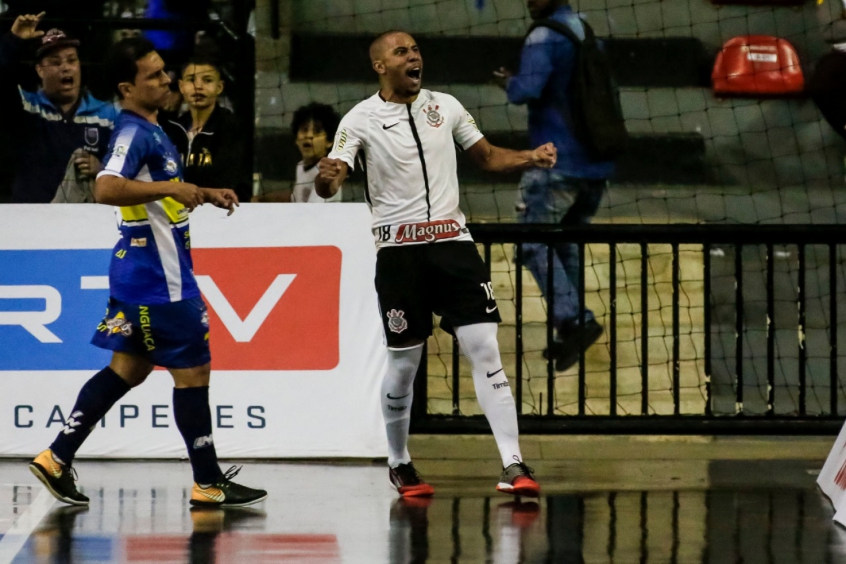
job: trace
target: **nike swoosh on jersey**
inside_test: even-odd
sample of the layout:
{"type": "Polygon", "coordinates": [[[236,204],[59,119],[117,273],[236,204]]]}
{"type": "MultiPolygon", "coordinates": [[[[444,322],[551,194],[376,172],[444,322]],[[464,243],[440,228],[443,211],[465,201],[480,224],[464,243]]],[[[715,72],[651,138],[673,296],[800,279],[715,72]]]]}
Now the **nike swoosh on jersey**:
{"type": "Polygon", "coordinates": [[[382,125],[383,130],[387,130],[399,124],[399,122],[397,122],[389,126],[384,124],[382,125]]]}
{"type": "Polygon", "coordinates": [[[409,396],[411,394],[407,394],[403,396],[397,397],[392,397],[389,392],[387,395],[387,396],[388,399],[393,400],[397,400],[405,398],[409,396]]]}
{"type": "Polygon", "coordinates": [[[500,369],[494,372],[488,372],[487,374],[487,378],[490,378],[499,373],[503,371],[503,368],[500,368],[500,369]]]}
{"type": "Polygon", "coordinates": [[[497,307],[496,305],[491,308],[486,308],[486,313],[492,313],[493,311],[497,310],[498,306],[497,307]]]}

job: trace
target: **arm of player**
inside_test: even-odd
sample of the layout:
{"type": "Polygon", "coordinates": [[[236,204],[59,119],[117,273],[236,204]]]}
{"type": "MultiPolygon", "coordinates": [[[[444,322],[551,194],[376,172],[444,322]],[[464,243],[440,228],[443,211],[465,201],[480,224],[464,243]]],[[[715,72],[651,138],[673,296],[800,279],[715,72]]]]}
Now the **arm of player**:
{"type": "Polygon", "coordinates": [[[557,158],[557,151],[553,143],[547,143],[533,150],[516,151],[491,145],[486,139],[482,138],[465,151],[477,165],[484,170],[492,172],[508,172],[535,167],[542,168],[551,168],[555,165],[557,158]]]}
{"type": "Polygon", "coordinates": [[[318,162],[318,174],[315,180],[315,188],[316,192],[321,198],[328,199],[335,195],[347,176],[349,171],[349,166],[343,160],[324,157],[318,162]]]}
{"type": "Polygon", "coordinates": [[[204,195],[196,185],[182,182],[161,181],[157,182],[147,182],[131,180],[119,176],[108,174],[101,174],[96,180],[94,192],[95,200],[99,203],[116,206],[128,206],[145,204],[159,200],[166,197],[172,198],[191,210],[204,203],[204,195]]]}
{"type": "Polygon", "coordinates": [[[230,189],[208,188],[198,188],[203,196],[203,203],[210,203],[216,207],[229,210],[228,216],[235,212],[235,207],[239,207],[239,201],[235,192],[230,189]]]}

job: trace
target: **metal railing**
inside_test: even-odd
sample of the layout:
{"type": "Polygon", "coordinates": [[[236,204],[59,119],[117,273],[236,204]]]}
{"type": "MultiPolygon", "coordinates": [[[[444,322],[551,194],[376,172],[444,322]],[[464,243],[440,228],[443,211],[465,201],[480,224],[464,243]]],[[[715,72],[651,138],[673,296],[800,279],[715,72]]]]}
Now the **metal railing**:
{"type": "MultiPolygon", "coordinates": [[[[483,245],[485,262],[490,270],[492,245],[514,244],[515,342],[516,364],[505,369],[512,376],[521,431],[528,433],[641,433],[680,434],[705,433],[754,434],[835,434],[842,424],[838,401],[838,246],[846,244],[846,227],[835,225],[593,225],[587,226],[475,224],[469,226],[477,244],[483,245]],[[592,415],[586,411],[586,375],[585,354],[579,355],[578,372],[577,413],[570,416],[555,412],[556,374],[552,354],[546,362],[546,402],[533,414],[523,414],[524,385],[523,362],[524,349],[523,292],[524,244],[532,243],[546,244],[548,265],[552,265],[554,243],[576,243],[579,256],[579,323],[585,324],[585,261],[587,244],[609,245],[608,312],[608,414],[592,415]],[[702,414],[683,414],[680,407],[680,245],[701,245],[703,277],[704,403],[702,414]],[[649,414],[649,246],[670,245],[672,256],[672,324],[670,363],[673,408],[671,414],[649,414]],[[640,246],[640,413],[622,414],[618,412],[617,269],[617,246],[624,244],[640,246]],[[798,402],[793,413],[778,412],[776,405],[775,249],[783,245],[798,249],[798,270],[796,277],[797,326],[787,329],[796,330],[798,402]],[[744,249],[757,246],[765,248],[766,320],[759,320],[766,328],[766,409],[756,414],[744,407],[745,365],[751,352],[743,345],[749,324],[744,297],[744,249]],[[809,337],[806,325],[807,305],[807,247],[824,246],[827,250],[828,304],[827,342],[813,345],[828,347],[828,400],[825,412],[809,413],[807,372],[809,337]],[[712,391],[714,367],[714,300],[712,250],[733,250],[734,337],[733,394],[736,408],[733,413],[715,412],[712,391]]],[[[489,433],[488,422],[481,416],[462,416],[458,348],[453,340],[451,386],[453,414],[429,414],[428,376],[425,361],[416,379],[411,428],[414,433],[489,433]]],[[[553,323],[546,321],[546,346],[553,342],[553,323]]],[[[546,311],[553,310],[554,291],[547,300],[546,311]]],[[[552,287],[552,267],[548,267],[548,287],[552,287]]]]}

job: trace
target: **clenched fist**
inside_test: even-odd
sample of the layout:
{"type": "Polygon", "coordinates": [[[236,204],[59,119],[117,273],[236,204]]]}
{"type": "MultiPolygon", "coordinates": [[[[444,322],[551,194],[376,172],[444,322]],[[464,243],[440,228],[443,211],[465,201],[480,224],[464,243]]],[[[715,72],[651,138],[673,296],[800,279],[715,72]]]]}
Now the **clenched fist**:
{"type": "Polygon", "coordinates": [[[541,168],[553,168],[557,161],[557,148],[551,143],[547,143],[540,146],[532,152],[532,165],[541,168]]]}
{"type": "Polygon", "coordinates": [[[340,177],[344,170],[344,162],[338,159],[332,159],[324,157],[318,163],[318,178],[324,182],[330,183],[340,177]]]}

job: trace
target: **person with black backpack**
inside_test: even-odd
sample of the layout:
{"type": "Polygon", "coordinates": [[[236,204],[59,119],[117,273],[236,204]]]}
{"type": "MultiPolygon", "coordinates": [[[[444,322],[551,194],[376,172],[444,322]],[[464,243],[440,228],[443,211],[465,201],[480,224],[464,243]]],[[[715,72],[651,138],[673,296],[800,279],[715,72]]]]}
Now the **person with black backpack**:
{"type": "MultiPolygon", "coordinates": [[[[627,137],[618,94],[605,53],[590,27],[574,13],[566,0],[527,0],[527,8],[534,21],[523,45],[519,73],[512,74],[503,67],[493,74],[506,91],[510,103],[528,106],[528,132],[531,145],[552,142],[558,151],[557,165],[551,169],[530,169],[523,173],[517,210],[522,223],[558,223],[566,225],[587,224],[596,213],[607,182],[615,170],[614,160],[625,148],[627,137]]],[[[556,329],[555,339],[545,356],[554,356],[556,370],[565,371],[577,362],[580,353],[596,342],[604,331],[591,310],[586,311],[584,326],[579,324],[579,265],[578,250],[575,244],[563,242],[555,246],[553,257],[553,322],[556,329]]],[[[545,298],[549,298],[547,247],[542,244],[527,244],[523,246],[526,262],[545,298]]]]}

